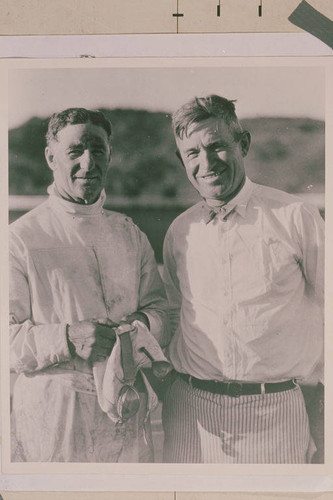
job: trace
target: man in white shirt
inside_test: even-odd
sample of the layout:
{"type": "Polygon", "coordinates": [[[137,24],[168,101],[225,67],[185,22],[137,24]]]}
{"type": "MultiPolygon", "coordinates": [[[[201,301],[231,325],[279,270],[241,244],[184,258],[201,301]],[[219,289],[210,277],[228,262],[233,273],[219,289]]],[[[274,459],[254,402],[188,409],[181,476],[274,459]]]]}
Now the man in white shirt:
{"type": "Polygon", "coordinates": [[[252,183],[245,175],[244,160],[250,148],[250,133],[241,129],[233,102],[218,96],[211,96],[195,98],[180,108],[173,116],[173,126],[180,157],[189,180],[204,199],[179,216],[171,225],[166,236],[164,248],[164,277],[171,312],[172,334],[169,355],[178,375],[166,394],[163,419],[165,434],[165,462],[272,463],[305,463],[311,451],[308,417],[299,383],[316,384],[322,380],[324,239],[323,222],[317,210],[293,196],[278,190],[252,183]]]}
{"type": "MultiPolygon", "coordinates": [[[[46,462],[149,462],[153,460],[147,405],[147,395],[143,381],[139,375],[134,386],[138,401],[129,401],[128,410],[136,403],[137,413],[127,421],[114,423],[99,405],[93,373],[94,363],[108,358],[115,343],[115,327],[123,320],[129,323],[137,321],[146,326],[162,346],[168,342],[166,319],[166,299],[155,261],[153,251],[145,235],[126,216],[103,208],[106,197],[104,187],[111,159],[111,125],[102,113],[81,108],[71,108],[51,116],[47,136],[46,158],[54,176],[54,183],[48,189],[49,199],[12,224],[10,230],[10,340],[11,368],[20,374],[14,386],[12,420],[12,461],[46,462]]],[[[121,353],[129,359],[130,348],[127,343],[121,353]]]]}

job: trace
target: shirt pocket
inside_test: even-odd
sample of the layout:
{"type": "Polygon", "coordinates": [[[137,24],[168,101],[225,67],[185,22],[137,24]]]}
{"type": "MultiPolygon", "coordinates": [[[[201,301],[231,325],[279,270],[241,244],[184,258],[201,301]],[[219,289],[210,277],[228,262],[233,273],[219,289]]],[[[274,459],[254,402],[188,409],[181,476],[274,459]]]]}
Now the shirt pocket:
{"type": "Polygon", "coordinates": [[[269,287],[280,286],[292,282],[292,274],[300,272],[300,269],[297,256],[292,246],[289,244],[275,237],[269,237],[261,240],[261,246],[260,253],[262,257],[261,262],[261,268],[265,281],[269,287]]]}

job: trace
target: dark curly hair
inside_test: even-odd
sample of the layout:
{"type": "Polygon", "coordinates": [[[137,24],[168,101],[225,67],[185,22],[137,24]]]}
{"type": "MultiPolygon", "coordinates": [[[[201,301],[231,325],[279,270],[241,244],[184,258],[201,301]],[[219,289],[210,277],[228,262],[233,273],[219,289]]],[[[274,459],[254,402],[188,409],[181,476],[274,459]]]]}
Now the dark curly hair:
{"type": "Polygon", "coordinates": [[[59,131],[68,125],[83,124],[90,122],[95,125],[101,126],[105,131],[110,141],[112,131],[110,122],[101,111],[96,110],[88,110],[84,108],[69,108],[59,113],[54,113],[51,117],[48,124],[48,129],[46,135],[46,140],[49,146],[51,141],[57,140],[57,135],[59,131]]]}

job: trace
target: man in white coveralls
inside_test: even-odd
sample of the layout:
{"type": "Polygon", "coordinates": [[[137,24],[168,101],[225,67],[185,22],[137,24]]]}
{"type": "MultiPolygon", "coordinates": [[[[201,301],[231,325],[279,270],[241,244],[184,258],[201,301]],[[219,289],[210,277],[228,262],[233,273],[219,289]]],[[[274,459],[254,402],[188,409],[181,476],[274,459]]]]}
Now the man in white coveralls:
{"type": "Polygon", "coordinates": [[[13,393],[12,428],[13,442],[12,460],[34,462],[129,462],[152,461],[149,421],[145,423],[147,412],[147,396],[141,376],[136,377],[135,388],[140,395],[140,407],[135,416],[124,423],[115,423],[103,412],[98,403],[92,369],[94,362],[109,357],[115,342],[114,328],[124,317],[128,324],[135,320],[146,326],[162,346],[167,342],[167,335],[164,291],[157,269],[152,249],[146,237],[127,216],[104,209],[105,195],[104,186],[111,159],[111,125],[102,113],[81,108],[72,108],[51,116],[47,134],[46,160],[54,175],[54,182],[48,189],[49,198],[45,202],[12,224],[10,230],[10,338],[11,368],[19,374],[13,393]]]}
{"type": "Polygon", "coordinates": [[[253,183],[245,175],[244,160],[250,148],[250,134],[242,129],[236,115],[233,101],[214,95],[191,100],[173,115],[173,127],[180,156],[189,180],[202,197],[202,201],[181,214],[172,224],[166,236],[164,250],[164,277],[171,313],[173,335],[169,348],[169,357],[178,374],[166,394],[163,419],[165,434],[164,456],[167,462],[273,463],[306,463],[314,449],[310,435],[308,417],[299,383],[315,385],[322,380],[323,354],[323,298],[324,242],[323,221],[318,211],[296,197],[281,191],[253,183]]]}

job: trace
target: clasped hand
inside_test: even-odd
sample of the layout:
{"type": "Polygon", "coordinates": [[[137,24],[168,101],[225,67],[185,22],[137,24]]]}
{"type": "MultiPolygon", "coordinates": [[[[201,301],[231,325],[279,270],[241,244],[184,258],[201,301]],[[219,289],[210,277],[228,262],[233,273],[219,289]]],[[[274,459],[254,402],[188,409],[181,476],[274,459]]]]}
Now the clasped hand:
{"type": "Polygon", "coordinates": [[[107,318],[97,319],[79,321],[69,325],[67,335],[68,333],[68,343],[71,353],[76,355],[82,359],[92,361],[92,362],[99,361],[109,356],[116,341],[116,335],[114,328],[118,327],[118,324],[107,318]]]}

